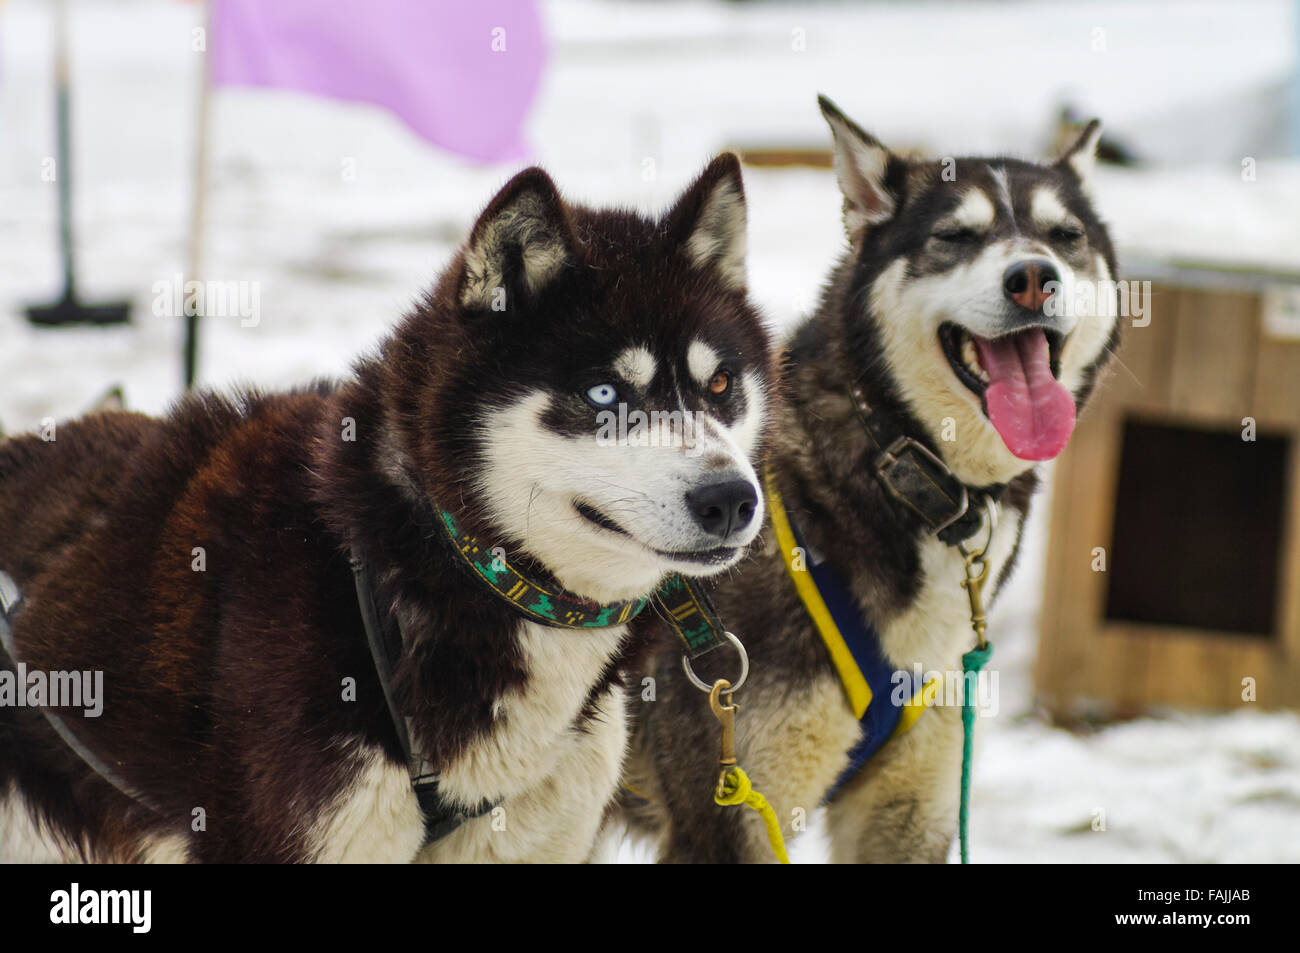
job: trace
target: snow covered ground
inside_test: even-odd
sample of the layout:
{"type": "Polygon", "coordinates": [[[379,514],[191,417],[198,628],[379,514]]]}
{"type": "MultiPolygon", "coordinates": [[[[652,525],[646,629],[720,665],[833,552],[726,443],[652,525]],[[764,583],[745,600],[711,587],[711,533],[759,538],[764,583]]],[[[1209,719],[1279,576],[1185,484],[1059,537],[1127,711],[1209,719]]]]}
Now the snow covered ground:
{"type": "MultiPolygon", "coordinates": [[[[1040,153],[1056,107],[1068,99],[1153,160],[1187,163],[1160,187],[1118,172],[1102,180],[1101,200],[1125,251],[1300,266],[1300,178],[1294,164],[1269,161],[1280,152],[1279,96],[1294,62],[1295,12],[1290,3],[851,5],[573,2],[545,5],[555,48],[529,134],[537,155],[573,198],[659,209],[716,150],[759,143],[820,146],[826,137],[812,97],[823,90],[889,143],[938,150],[1040,153]],[[1259,159],[1257,180],[1242,182],[1240,160],[1259,159]]],[[[58,291],[54,187],[39,174],[53,147],[47,4],[13,0],[0,8],[0,421],[11,432],[79,413],[117,383],[133,407],[159,413],[179,392],[181,324],[151,311],[152,290],[184,269],[198,57],[189,50],[196,5],[157,0],[73,1],[77,215],[82,294],[91,301],[131,297],[136,323],[114,330],[38,331],[22,320],[22,306],[53,299],[58,291]]],[[[352,358],[377,340],[439,269],[479,208],[514,168],[471,166],[428,148],[381,111],[270,91],[231,90],[215,94],[204,278],[257,283],[261,317],[255,328],[226,317],[205,321],[199,370],[206,386],[246,381],[272,388],[345,371],[352,358]]],[[[992,617],[1002,681],[1002,714],[980,722],[982,748],[975,773],[973,849],[977,861],[1300,861],[1300,718],[1294,713],[1168,716],[1071,735],[1033,717],[1031,671],[1044,539],[1039,518],[1014,587],[992,617]],[[1106,811],[1106,832],[1090,829],[1097,808],[1106,811]]],[[[786,327],[813,302],[828,264],[841,248],[836,189],[825,172],[748,170],[752,288],[776,328],[786,327]]],[[[796,845],[796,861],[825,857],[815,833],[796,845]]]]}

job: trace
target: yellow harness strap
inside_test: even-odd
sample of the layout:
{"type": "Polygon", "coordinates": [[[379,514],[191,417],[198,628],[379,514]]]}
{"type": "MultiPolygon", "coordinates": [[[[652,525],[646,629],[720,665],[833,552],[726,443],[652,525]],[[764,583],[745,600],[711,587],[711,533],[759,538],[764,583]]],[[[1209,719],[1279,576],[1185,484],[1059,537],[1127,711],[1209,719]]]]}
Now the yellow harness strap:
{"type": "MultiPolygon", "coordinates": [[[[873,700],[873,692],[857,663],[823,598],[811,573],[796,564],[800,549],[772,474],[769,469],[765,474],[765,485],[769,514],[784,564],[793,583],[828,652],[842,684],[854,716],[861,720],[873,700]]],[[[935,697],[940,683],[939,679],[931,679],[902,707],[898,723],[890,736],[891,740],[908,731],[935,697]]],[[[809,554],[803,553],[802,558],[807,559],[809,554]]]]}

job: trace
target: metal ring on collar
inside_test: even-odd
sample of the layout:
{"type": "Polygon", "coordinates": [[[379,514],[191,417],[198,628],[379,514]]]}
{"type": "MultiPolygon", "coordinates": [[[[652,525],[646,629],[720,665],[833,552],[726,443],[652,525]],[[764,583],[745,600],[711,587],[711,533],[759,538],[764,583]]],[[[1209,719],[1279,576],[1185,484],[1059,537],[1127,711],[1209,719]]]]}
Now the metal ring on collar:
{"type": "MultiPolygon", "coordinates": [[[[749,671],[749,661],[747,653],[741,641],[731,631],[725,631],[724,635],[739,653],[742,665],[740,677],[731,687],[728,692],[738,691],[746,681],[749,671]]],[[[694,686],[706,693],[711,692],[713,686],[700,680],[692,669],[689,657],[683,654],[682,661],[684,670],[688,678],[694,686]]]]}
{"type": "Polygon", "coordinates": [[[993,533],[998,521],[998,506],[990,497],[985,497],[985,505],[988,519],[987,524],[986,536],[983,547],[973,552],[967,548],[965,540],[958,543],[958,549],[965,557],[979,559],[985,556],[991,544],[993,533]]]}

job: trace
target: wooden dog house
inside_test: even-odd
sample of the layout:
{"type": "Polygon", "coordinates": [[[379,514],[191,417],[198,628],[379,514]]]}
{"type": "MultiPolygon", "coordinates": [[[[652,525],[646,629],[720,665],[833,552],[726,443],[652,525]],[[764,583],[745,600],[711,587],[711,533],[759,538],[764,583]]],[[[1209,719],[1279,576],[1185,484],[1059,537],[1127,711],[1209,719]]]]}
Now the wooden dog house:
{"type": "MultiPolygon", "coordinates": [[[[1124,212],[1103,197],[1103,208],[1114,209],[1124,278],[1153,281],[1146,327],[1126,321],[1119,356],[1085,413],[1053,476],[1048,553],[1036,675],[1039,702],[1054,716],[1068,718],[1087,713],[1122,716],[1165,705],[1223,709],[1254,705],[1300,707],[1300,272],[1261,263],[1188,261],[1186,254],[1135,255],[1124,248],[1124,212]]],[[[1296,206],[1275,213],[1296,216],[1296,206]]]]}

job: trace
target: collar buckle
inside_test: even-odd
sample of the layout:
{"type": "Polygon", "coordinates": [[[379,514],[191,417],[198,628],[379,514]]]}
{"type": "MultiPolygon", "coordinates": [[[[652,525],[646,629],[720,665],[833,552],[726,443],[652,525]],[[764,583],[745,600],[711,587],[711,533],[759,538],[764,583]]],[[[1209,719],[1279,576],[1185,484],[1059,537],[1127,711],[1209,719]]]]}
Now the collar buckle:
{"type": "Polygon", "coordinates": [[[930,526],[930,535],[939,534],[963,518],[969,510],[969,496],[966,486],[955,477],[943,461],[923,444],[911,437],[904,435],[894,440],[878,457],[875,466],[877,477],[889,492],[902,503],[917,511],[930,526]],[[935,524],[929,512],[917,507],[916,501],[900,487],[906,482],[908,469],[921,473],[930,484],[930,488],[953,504],[955,509],[935,524]],[[957,498],[954,502],[947,490],[952,490],[957,498]]]}

